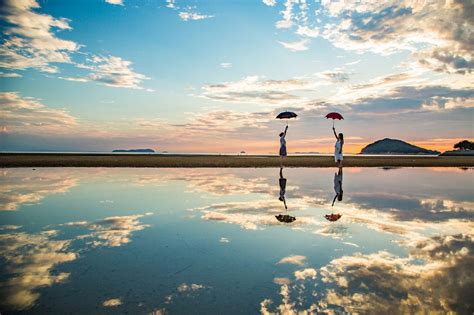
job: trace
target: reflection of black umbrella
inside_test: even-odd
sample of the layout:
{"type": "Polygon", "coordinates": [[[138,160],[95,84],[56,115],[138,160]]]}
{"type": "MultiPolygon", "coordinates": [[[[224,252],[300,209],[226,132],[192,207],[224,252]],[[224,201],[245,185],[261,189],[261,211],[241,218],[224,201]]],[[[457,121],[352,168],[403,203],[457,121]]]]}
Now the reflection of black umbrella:
{"type": "Polygon", "coordinates": [[[287,223],[291,223],[295,221],[297,219],[293,216],[288,215],[284,215],[280,214],[275,216],[278,221],[280,222],[287,223]]]}
{"type": "Polygon", "coordinates": [[[285,111],[286,112],[282,112],[276,116],[276,119],[287,119],[296,118],[297,116],[297,114],[293,112],[285,111]]]}

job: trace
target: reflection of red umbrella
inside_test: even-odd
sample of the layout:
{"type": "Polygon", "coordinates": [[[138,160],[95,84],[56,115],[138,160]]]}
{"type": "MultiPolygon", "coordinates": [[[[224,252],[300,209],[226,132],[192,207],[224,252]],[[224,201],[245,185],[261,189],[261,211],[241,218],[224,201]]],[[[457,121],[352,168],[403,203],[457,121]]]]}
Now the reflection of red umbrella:
{"type": "Polygon", "coordinates": [[[325,215],[325,218],[329,221],[334,222],[340,219],[343,216],[340,214],[332,214],[328,215],[325,215]]]}
{"type": "Polygon", "coordinates": [[[325,117],[328,119],[333,119],[333,128],[334,126],[334,120],[339,119],[337,120],[341,120],[344,119],[342,115],[336,112],[332,112],[328,114],[325,117]]]}

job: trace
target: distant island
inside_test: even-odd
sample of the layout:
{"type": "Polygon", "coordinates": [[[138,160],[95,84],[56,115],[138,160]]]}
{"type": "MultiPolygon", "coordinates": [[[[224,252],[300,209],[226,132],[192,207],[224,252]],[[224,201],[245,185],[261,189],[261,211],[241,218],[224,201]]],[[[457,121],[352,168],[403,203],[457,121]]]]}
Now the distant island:
{"type": "Polygon", "coordinates": [[[156,152],[152,149],[128,149],[130,150],[122,149],[116,149],[118,150],[114,150],[111,152],[122,153],[154,153],[156,152]]]}
{"type": "Polygon", "coordinates": [[[361,150],[360,154],[416,154],[437,155],[441,152],[426,149],[408,143],[401,140],[385,138],[377,141],[368,145],[361,150]]]}

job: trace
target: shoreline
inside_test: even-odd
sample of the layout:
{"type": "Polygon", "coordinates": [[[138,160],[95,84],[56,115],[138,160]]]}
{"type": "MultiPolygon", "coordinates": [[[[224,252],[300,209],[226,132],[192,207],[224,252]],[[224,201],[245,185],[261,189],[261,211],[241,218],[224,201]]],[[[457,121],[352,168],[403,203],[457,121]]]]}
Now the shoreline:
{"type": "MultiPolygon", "coordinates": [[[[228,167],[241,168],[280,167],[280,160],[278,156],[258,155],[201,155],[159,154],[97,154],[59,153],[0,153],[0,168],[31,167],[144,167],[167,168],[195,168],[208,167],[223,168],[228,167]]],[[[474,167],[474,156],[376,156],[352,155],[344,157],[344,167],[474,167]]],[[[287,157],[284,163],[284,167],[336,167],[333,156],[322,156],[298,155],[287,157]]]]}

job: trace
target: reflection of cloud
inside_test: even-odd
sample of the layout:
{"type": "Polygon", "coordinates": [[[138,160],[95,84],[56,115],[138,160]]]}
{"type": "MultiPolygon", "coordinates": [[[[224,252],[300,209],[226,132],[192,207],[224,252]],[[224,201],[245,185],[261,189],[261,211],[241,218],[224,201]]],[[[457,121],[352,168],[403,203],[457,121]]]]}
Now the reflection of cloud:
{"type": "MultiPolygon", "coordinates": [[[[86,227],[94,231],[90,234],[81,236],[81,238],[90,238],[94,239],[90,242],[93,247],[106,246],[113,247],[117,247],[130,242],[130,237],[133,232],[142,230],[150,225],[142,224],[137,220],[145,215],[130,215],[128,216],[120,216],[108,217],[100,221],[90,223],[86,223],[86,227]]],[[[82,223],[77,225],[83,225],[82,223]]]]}
{"type": "MultiPolygon", "coordinates": [[[[68,279],[69,273],[61,273],[53,272],[56,266],[78,258],[78,254],[70,248],[71,243],[78,240],[87,239],[93,239],[86,243],[86,251],[99,246],[106,246],[115,247],[130,242],[130,237],[132,232],[144,229],[149,225],[139,224],[138,219],[144,215],[131,215],[129,216],[121,216],[109,217],[93,223],[89,223],[85,221],[69,222],[58,226],[79,226],[94,230],[91,234],[77,236],[69,240],[55,240],[59,231],[44,231],[37,234],[18,233],[0,234],[0,255],[5,261],[5,270],[9,278],[0,282],[0,291],[2,298],[0,302],[0,307],[9,310],[25,310],[31,308],[40,295],[36,290],[41,287],[48,287],[68,279]]],[[[112,299],[104,302],[104,306],[117,306],[117,299],[112,299]]]]}
{"type": "Polygon", "coordinates": [[[228,243],[231,241],[229,239],[225,237],[221,237],[219,241],[219,242],[224,243],[228,243]]]}
{"type": "Polygon", "coordinates": [[[188,284],[184,283],[177,287],[178,292],[182,292],[195,291],[207,288],[206,286],[199,284],[188,284]]]}
{"type": "Polygon", "coordinates": [[[306,269],[294,271],[294,275],[297,280],[314,279],[316,278],[317,273],[315,269],[313,268],[306,268],[306,269]]]}
{"type": "MultiPolygon", "coordinates": [[[[280,293],[282,297],[281,303],[273,307],[278,314],[289,309],[295,313],[309,311],[320,313],[369,313],[373,314],[388,313],[470,313],[473,307],[470,294],[474,281],[474,275],[471,267],[474,260],[472,253],[474,246],[472,236],[462,235],[453,235],[422,239],[408,244],[411,255],[407,258],[401,258],[384,251],[367,255],[359,254],[335,259],[320,269],[320,277],[316,279],[314,286],[296,284],[291,287],[285,283],[281,285],[280,293]],[[319,296],[318,301],[314,303],[314,296],[319,296]]],[[[270,314],[273,301],[266,299],[261,302],[261,313],[270,314]]]]}
{"type": "Polygon", "coordinates": [[[115,299],[111,299],[104,301],[102,305],[105,307],[114,307],[122,305],[122,303],[121,299],[117,298],[113,298],[115,299]]]}
{"type": "Polygon", "coordinates": [[[0,235],[0,253],[5,261],[5,269],[10,277],[0,283],[0,290],[2,298],[0,302],[1,306],[6,309],[21,310],[30,308],[39,297],[39,293],[34,291],[40,287],[49,287],[56,283],[65,281],[69,275],[68,273],[52,273],[52,269],[59,264],[77,259],[77,254],[68,249],[70,241],[64,240],[52,240],[56,233],[55,231],[46,231],[39,234],[13,233],[0,235]]]}
{"type": "Polygon", "coordinates": [[[32,204],[40,202],[44,198],[50,195],[64,193],[66,192],[77,184],[77,178],[69,172],[57,170],[58,171],[42,170],[31,171],[30,169],[15,169],[13,170],[5,170],[0,173],[0,177],[2,182],[0,186],[0,210],[16,210],[23,204],[32,204]]]}
{"type": "Polygon", "coordinates": [[[364,255],[348,256],[333,260],[329,265],[321,269],[322,280],[331,287],[326,292],[325,303],[329,306],[341,307],[343,311],[351,313],[356,312],[375,313],[386,312],[391,313],[403,311],[412,313],[427,312],[444,312],[468,313],[472,306],[467,292],[474,284],[474,275],[471,267],[474,260],[472,253],[474,246],[472,236],[461,235],[436,237],[419,241],[413,245],[411,258],[399,258],[386,252],[364,255]],[[426,262],[420,265],[415,259],[422,259],[426,262]]]}
{"type": "Polygon", "coordinates": [[[288,256],[281,259],[277,264],[293,264],[303,266],[306,260],[306,257],[301,255],[290,255],[292,256],[288,256]]]}
{"type": "MultiPolygon", "coordinates": [[[[199,211],[203,213],[202,217],[204,220],[221,221],[228,223],[240,225],[243,228],[253,230],[259,229],[263,226],[280,225],[281,223],[276,220],[274,216],[282,211],[283,204],[274,198],[271,200],[260,200],[245,202],[240,202],[218,203],[207,206],[191,209],[194,211],[199,211]]],[[[293,222],[291,226],[312,225],[317,225],[320,223],[312,217],[298,216],[295,222],[293,222]]],[[[292,207],[302,209],[308,206],[307,205],[298,201],[296,201],[291,204],[292,207]]]]}
{"type": "Polygon", "coordinates": [[[420,220],[433,222],[442,221],[448,219],[465,219],[470,217],[474,211],[474,202],[456,202],[451,200],[435,199],[422,199],[409,196],[402,196],[393,194],[381,193],[357,193],[351,195],[350,202],[356,203],[359,207],[376,209],[380,211],[391,213],[397,220],[404,221],[420,220]]]}

